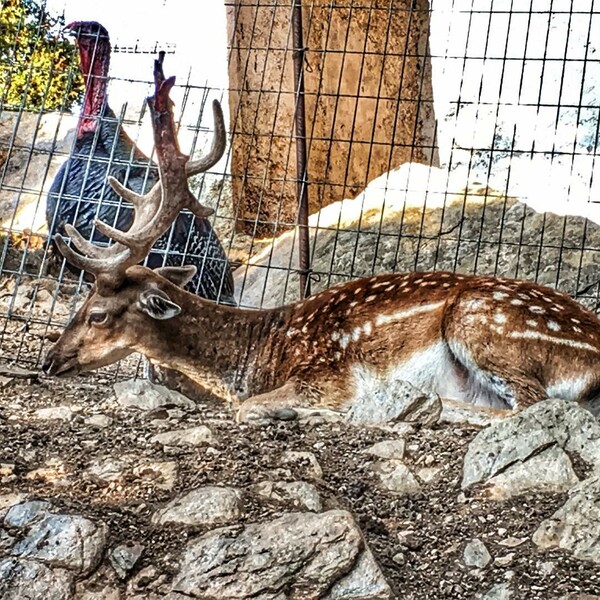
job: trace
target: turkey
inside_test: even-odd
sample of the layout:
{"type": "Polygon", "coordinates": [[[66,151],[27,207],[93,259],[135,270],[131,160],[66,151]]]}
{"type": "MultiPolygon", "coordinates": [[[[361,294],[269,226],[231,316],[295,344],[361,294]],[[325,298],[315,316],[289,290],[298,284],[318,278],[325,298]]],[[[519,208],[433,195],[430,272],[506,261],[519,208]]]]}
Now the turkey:
{"type": "MultiPolygon", "coordinates": [[[[107,181],[109,174],[137,193],[144,193],[158,180],[158,174],[155,164],[139,150],[119,124],[107,101],[107,88],[111,46],[107,30],[97,22],[73,22],[66,29],[74,34],[78,48],[81,68],[86,88],[83,107],[79,118],[74,148],[69,158],[60,168],[50,188],[46,211],[49,235],[60,232],[66,223],[73,225],[89,240],[107,243],[107,239],[95,229],[93,221],[97,218],[125,231],[132,222],[133,210],[113,190],[107,181]]],[[[233,279],[224,250],[208,220],[186,213],[180,215],[170,230],[157,241],[145,264],[152,268],[167,265],[194,264],[198,269],[197,274],[185,289],[209,299],[235,304],[233,279]]],[[[222,148],[215,158],[204,170],[216,163],[222,154],[222,148]]],[[[222,124],[220,107],[215,108],[215,122],[217,126],[217,110],[222,124]]]]}

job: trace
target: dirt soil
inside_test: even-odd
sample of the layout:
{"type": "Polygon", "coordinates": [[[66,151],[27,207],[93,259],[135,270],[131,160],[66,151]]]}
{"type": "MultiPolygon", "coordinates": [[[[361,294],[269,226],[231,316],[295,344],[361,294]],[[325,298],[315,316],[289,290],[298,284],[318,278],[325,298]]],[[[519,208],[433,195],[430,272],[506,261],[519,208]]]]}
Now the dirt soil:
{"type": "MultiPolygon", "coordinates": [[[[108,376],[97,374],[70,379],[13,379],[0,388],[0,463],[14,465],[14,470],[0,471],[0,494],[23,493],[35,498],[48,499],[65,510],[105,521],[110,527],[109,547],[121,542],[140,542],[146,547],[136,572],[152,564],[172,574],[175,560],[189,536],[202,531],[154,527],[150,520],[153,511],[175,496],[203,484],[244,486],[264,480],[312,478],[302,465],[281,467],[279,456],[288,449],[314,452],[323,470],[323,479],[312,480],[321,492],[326,508],[345,507],[354,513],[397,598],[471,598],[498,583],[510,580],[514,598],[549,599],[575,593],[600,593],[600,577],[597,565],[578,562],[562,552],[539,552],[530,540],[539,523],[559,508],[566,498],[561,495],[532,495],[501,503],[486,500],[480,489],[463,493],[460,487],[462,456],[477,430],[473,427],[441,425],[431,428],[417,427],[407,436],[408,464],[442,466],[442,477],[424,486],[421,495],[409,498],[379,490],[363,450],[378,441],[395,436],[377,428],[360,428],[341,423],[302,425],[294,422],[263,426],[235,425],[229,408],[209,400],[198,405],[196,412],[167,407],[145,412],[120,406],[116,401],[108,376]],[[110,483],[93,477],[86,471],[93,462],[119,458],[133,454],[138,462],[177,461],[178,473],[173,490],[162,489],[160,480],[131,474],[110,483]],[[218,441],[212,448],[167,447],[149,442],[154,433],[206,423],[218,441]],[[476,537],[484,541],[495,560],[483,571],[464,566],[462,555],[466,542],[476,537]],[[71,420],[41,420],[35,417],[35,409],[68,405],[75,412],[71,420]],[[109,416],[113,423],[103,428],[86,424],[85,419],[98,413],[109,416]],[[514,549],[498,544],[509,536],[526,540],[514,549]],[[501,558],[513,553],[512,559],[501,558]]],[[[282,510],[274,507],[272,515],[257,506],[251,507],[243,520],[266,519],[282,510]]]]}

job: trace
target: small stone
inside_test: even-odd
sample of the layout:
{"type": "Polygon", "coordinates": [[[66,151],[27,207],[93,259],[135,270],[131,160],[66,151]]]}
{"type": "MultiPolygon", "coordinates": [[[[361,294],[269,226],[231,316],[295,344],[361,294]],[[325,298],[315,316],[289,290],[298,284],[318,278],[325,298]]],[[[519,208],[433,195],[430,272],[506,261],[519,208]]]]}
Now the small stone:
{"type": "Polygon", "coordinates": [[[393,424],[392,428],[392,432],[400,437],[405,437],[415,432],[415,427],[413,424],[405,422],[399,422],[393,424]]]}
{"type": "Polygon", "coordinates": [[[315,455],[311,452],[291,451],[285,451],[281,457],[281,462],[285,464],[301,464],[305,467],[309,475],[317,479],[321,479],[323,476],[323,471],[315,455]]]}
{"type": "Polygon", "coordinates": [[[84,422],[87,425],[101,429],[109,426],[112,424],[112,420],[109,416],[102,414],[93,415],[85,419],[84,422]]]}
{"type": "Polygon", "coordinates": [[[141,479],[151,481],[157,489],[170,490],[175,486],[177,475],[177,463],[173,461],[164,461],[144,464],[133,468],[133,474],[141,479]]]}
{"type": "Polygon", "coordinates": [[[547,576],[553,573],[555,569],[555,565],[553,562],[549,561],[538,562],[538,569],[541,574],[545,576],[547,576]]]}
{"type": "Polygon", "coordinates": [[[499,545],[510,548],[514,548],[519,546],[526,542],[528,538],[517,538],[511,536],[503,540],[498,541],[499,545]]]}
{"type": "Polygon", "coordinates": [[[405,553],[399,552],[392,557],[393,562],[400,566],[403,566],[406,562],[406,558],[404,554],[405,553]]]}
{"type": "Polygon", "coordinates": [[[429,483],[435,481],[438,477],[442,471],[442,467],[425,467],[416,471],[416,475],[419,480],[424,483],[429,483]]]}
{"type": "Polygon", "coordinates": [[[412,550],[418,550],[422,546],[422,542],[416,535],[415,531],[409,529],[407,530],[398,532],[398,539],[401,545],[406,548],[412,550]]]}
{"type": "Polygon", "coordinates": [[[211,445],[215,443],[211,430],[202,424],[201,426],[185,429],[165,432],[155,435],[150,439],[150,443],[158,443],[167,446],[173,446],[186,445],[190,446],[211,445]]]}
{"type": "Polygon", "coordinates": [[[70,407],[66,406],[59,406],[57,407],[50,407],[37,409],[34,413],[34,418],[42,420],[61,420],[68,421],[72,420],[74,416],[74,412],[70,407]]]}
{"type": "Polygon", "coordinates": [[[9,476],[13,474],[15,469],[15,464],[9,463],[0,463],[0,477],[5,477],[9,476]]]}
{"type": "Polygon", "coordinates": [[[117,459],[109,458],[109,459],[97,461],[91,464],[86,471],[86,474],[90,479],[107,482],[115,481],[121,478],[127,468],[125,461],[117,459]]]}
{"type": "Polygon", "coordinates": [[[363,450],[362,453],[378,457],[384,459],[400,459],[404,458],[406,447],[406,441],[402,438],[397,440],[387,440],[379,442],[363,450]]]}
{"type": "Polygon", "coordinates": [[[414,495],[420,493],[421,487],[418,481],[407,466],[403,462],[396,460],[388,460],[374,463],[371,468],[374,473],[379,477],[380,484],[385,490],[403,495],[414,495]]]}
{"type": "Polygon", "coordinates": [[[206,486],[192,491],[183,496],[172,501],[153,515],[152,522],[159,525],[165,525],[171,523],[193,526],[207,526],[227,524],[237,521],[242,514],[240,492],[233,488],[206,486]]]}
{"type": "Polygon", "coordinates": [[[124,579],[133,568],[143,553],[144,546],[140,544],[135,544],[127,545],[123,544],[116,547],[110,552],[109,557],[111,564],[120,578],[124,579]]]}
{"type": "Polygon", "coordinates": [[[276,482],[264,481],[249,487],[249,491],[263,499],[280,504],[289,504],[292,508],[318,512],[322,511],[322,502],[318,491],[316,487],[310,483],[302,481],[291,482],[281,481],[276,482]]]}
{"type": "Polygon", "coordinates": [[[506,555],[501,557],[497,557],[494,559],[494,563],[496,566],[500,566],[504,567],[510,565],[513,561],[515,555],[514,553],[510,553],[506,555]]]}
{"type": "Polygon", "coordinates": [[[483,596],[478,596],[483,600],[509,600],[512,595],[512,592],[509,583],[502,583],[495,585],[486,592],[483,596]]]}
{"type": "Polygon", "coordinates": [[[483,568],[488,565],[491,560],[491,556],[485,544],[480,539],[476,538],[467,543],[463,553],[463,560],[466,566],[470,566],[479,568],[483,568]]]}

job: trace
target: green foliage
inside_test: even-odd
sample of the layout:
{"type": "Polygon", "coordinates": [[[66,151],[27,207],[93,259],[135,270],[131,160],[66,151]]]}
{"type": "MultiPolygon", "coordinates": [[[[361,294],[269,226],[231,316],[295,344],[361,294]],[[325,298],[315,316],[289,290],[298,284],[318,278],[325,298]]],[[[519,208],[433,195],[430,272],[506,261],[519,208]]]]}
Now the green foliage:
{"type": "Polygon", "coordinates": [[[65,26],[62,17],[51,17],[45,10],[45,6],[33,0],[0,0],[0,107],[16,109],[21,107],[37,111],[68,110],[82,98],[84,90],[83,80],[79,72],[77,51],[75,46],[61,34],[61,28],[65,26]]]}

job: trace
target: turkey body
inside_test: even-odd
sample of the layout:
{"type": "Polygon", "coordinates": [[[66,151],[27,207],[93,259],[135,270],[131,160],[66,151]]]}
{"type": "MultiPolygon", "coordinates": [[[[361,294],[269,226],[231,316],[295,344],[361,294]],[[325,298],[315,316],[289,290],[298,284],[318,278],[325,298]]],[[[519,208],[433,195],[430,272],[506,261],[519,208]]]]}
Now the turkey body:
{"type": "MultiPolygon", "coordinates": [[[[108,244],[109,240],[95,229],[94,222],[97,218],[120,230],[128,230],[133,218],[133,207],[119,197],[106,180],[110,175],[135,192],[145,194],[158,180],[158,171],[155,164],[139,150],[121,127],[107,102],[106,90],[110,55],[110,44],[107,32],[99,23],[81,22],[68,26],[76,35],[82,71],[86,84],[86,94],[73,150],[58,172],[51,186],[47,200],[46,217],[50,237],[57,232],[62,233],[65,224],[74,225],[86,239],[108,244]]],[[[152,268],[168,265],[195,265],[198,272],[185,289],[208,299],[235,304],[233,279],[225,252],[209,221],[187,213],[181,213],[171,227],[156,243],[144,264],[152,268]]]]}

